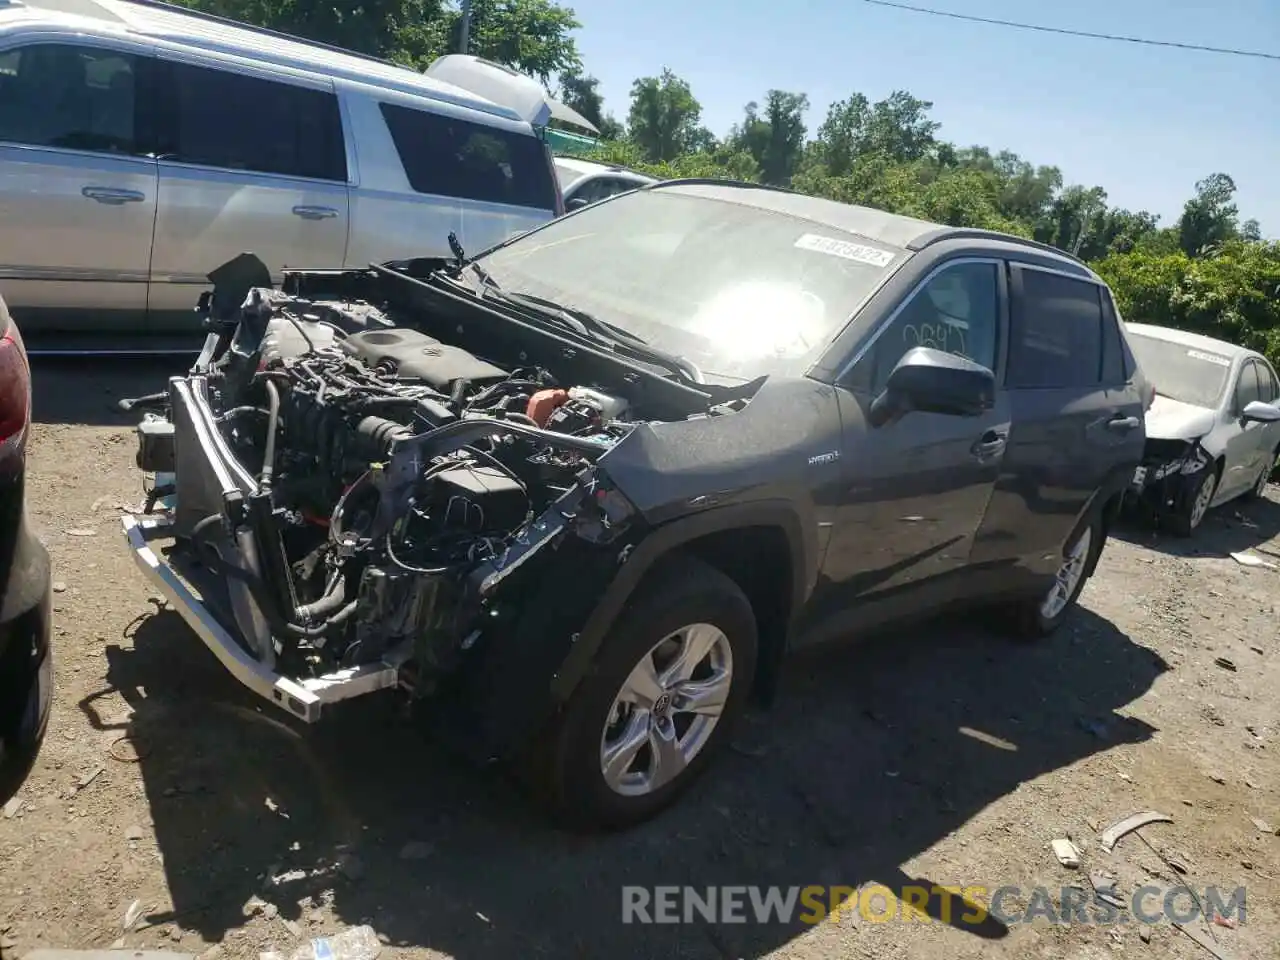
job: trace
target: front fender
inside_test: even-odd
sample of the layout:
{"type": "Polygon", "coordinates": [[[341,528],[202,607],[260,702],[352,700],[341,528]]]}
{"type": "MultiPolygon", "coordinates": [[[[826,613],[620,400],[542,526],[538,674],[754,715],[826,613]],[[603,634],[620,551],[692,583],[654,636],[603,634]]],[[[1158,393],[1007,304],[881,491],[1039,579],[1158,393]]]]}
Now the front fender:
{"type": "Polygon", "coordinates": [[[478,649],[454,687],[445,696],[421,702],[439,733],[463,752],[480,761],[517,755],[549,722],[588,675],[598,651],[645,575],[673,552],[707,534],[770,525],[785,532],[793,579],[789,585],[792,613],[803,605],[816,581],[818,549],[815,523],[801,515],[804,508],[785,500],[761,500],[711,508],[652,528],[641,524],[612,544],[591,544],[571,534],[538,552],[542,555],[525,566],[530,580],[522,587],[515,586],[509,602],[519,609],[517,616],[478,649]]]}
{"type": "Polygon", "coordinates": [[[802,518],[797,504],[784,500],[761,500],[713,508],[669,522],[656,528],[630,551],[616,576],[592,611],[560,668],[552,679],[551,692],[557,702],[562,703],[570,697],[587,672],[601,645],[643,578],[661,559],[700,537],[729,530],[763,526],[777,527],[784,531],[789,549],[792,581],[790,585],[791,611],[800,611],[812,590],[816,579],[818,551],[816,525],[812,517],[802,518]]]}

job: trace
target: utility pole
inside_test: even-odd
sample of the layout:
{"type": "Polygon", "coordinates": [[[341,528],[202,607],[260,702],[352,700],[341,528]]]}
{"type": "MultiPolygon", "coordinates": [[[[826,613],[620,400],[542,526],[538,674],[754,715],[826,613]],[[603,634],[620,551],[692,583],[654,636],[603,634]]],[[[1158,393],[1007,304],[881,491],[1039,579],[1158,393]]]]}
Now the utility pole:
{"type": "Polygon", "coordinates": [[[461,0],[461,22],[459,46],[459,52],[463,54],[468,53],[471,18],[471,0],[461,0]]]}

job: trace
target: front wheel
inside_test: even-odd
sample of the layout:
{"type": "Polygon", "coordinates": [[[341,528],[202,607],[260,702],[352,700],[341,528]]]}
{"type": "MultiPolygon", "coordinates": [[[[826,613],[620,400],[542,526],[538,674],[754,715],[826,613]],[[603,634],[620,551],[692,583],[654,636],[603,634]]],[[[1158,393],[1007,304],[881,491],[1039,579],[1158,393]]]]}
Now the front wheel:
{"type": "Polygon", "coordinates": [[[1210,466],[1203,469],[1170,514],[1168,526],[1175,535],[1182,537],[1190,537],[1203,521],[1215,496],[1219,480],[1216,469],[1210,466]]]}
{"type": "Polygon", "coordinates": [[[757,649],[756,621],[749,600],[731,578],[703,562],[684,558],[672,563],[640,589],[604,642],[594,665],[538,751],[531,773],[554,814],[568,826],[587,829],[624,827],[646,820],[675,800],[707,766],[745,706],[755,668],[757,649]]]}

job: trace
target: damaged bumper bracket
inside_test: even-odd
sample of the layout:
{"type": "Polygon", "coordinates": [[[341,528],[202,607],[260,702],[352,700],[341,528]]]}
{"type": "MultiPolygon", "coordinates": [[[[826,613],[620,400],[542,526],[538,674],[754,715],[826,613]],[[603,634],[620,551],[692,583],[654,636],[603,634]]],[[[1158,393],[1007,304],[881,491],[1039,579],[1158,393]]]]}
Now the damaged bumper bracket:
{"type": "Polygon", "coordinates": [[[318,677],[294,679],[281,675],[251,656],[213,616],[202,599],[151,546],[154,541],[168,539],[173,535],[171,521],[165,517],[140,517],[125,515],[120,519],[135,562],[162,593],[169,603],[238,682],[261,697],[308,723],[318,720],[324,706],[399,685],[402,659],[393,653],[376,663],[338,670],[318,677]]]}

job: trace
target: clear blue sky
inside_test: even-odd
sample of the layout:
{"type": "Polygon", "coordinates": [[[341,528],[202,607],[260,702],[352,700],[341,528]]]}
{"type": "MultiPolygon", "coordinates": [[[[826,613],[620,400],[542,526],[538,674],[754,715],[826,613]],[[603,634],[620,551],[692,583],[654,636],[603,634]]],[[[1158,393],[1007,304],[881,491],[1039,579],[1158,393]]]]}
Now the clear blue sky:
{"type": "MultiPolygon", "coordinates": [[[[933,117],[943,125],[940,135],[961,145],[978,144],[1014,150],[1033,163],[1058,165],[1067,182],[1103,186],[1111,204],[1159,213],[1165,226],[1177,218],[1196,181],[1218,170],[1233,176],[1242,218],[1257,217],[1266,236],[1280,236],[1280,62],[1028,32],[884,8],[852,0],[800,0],[785,14],[786,4],[761,0],[562,0],[584,25],[577,38],[587,71],[600,79],[606,110],[625,120],[631,80],[669,68],[688,81],[703,106],[703,122],[720,136],[741,117],[743,105],[773,88],[809,94],[808,128],[815,131],[830,103],[858,90],[875,101],[899,87],[934,103],[933,117]]],[[[918,6],[1065,28],[1280,53],[1280,0],[1078,0],[1070,4],[1029,3],[1016,0],[908,0],[918,6]]]]}

